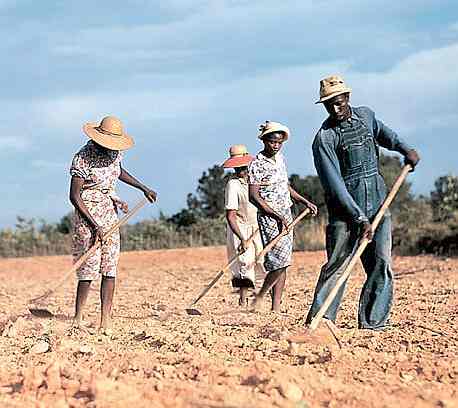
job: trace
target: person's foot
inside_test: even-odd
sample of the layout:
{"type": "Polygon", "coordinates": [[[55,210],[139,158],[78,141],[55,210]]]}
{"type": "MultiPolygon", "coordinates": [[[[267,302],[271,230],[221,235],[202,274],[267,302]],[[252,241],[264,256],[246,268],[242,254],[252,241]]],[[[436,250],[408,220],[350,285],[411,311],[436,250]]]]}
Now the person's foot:
{"type": "Polygon", "coordinates": [[[384,332],[393,329],[393,326],[391,325],[382,325],[384,326],[370,327],[359,327],[360,330],[367,330],[373,332],[384,332]]]}
{"type": "Polygon", "coordinates": [[[79,329],[83,327],[83,320],[82,316],[75,316],[72,322],[72,327],[75,328],[79,329]]]}
{"type": "Polygon", "coordinates": [[[106,328],[100,327],[99,330],[99,334],[104,336],[111,337],[112,337],[113,333],[113,330],[110,328],[106,328]]]}
{"type": "Polygon", "coordinates": [[[103,334],[108,333],[110,333],[107,335],[111,335],[112,334],[111,325],[111,320],[109,319],[102,319],[99,328],[99,333],[103,334]]]}
{"type": "Polygon", "coordinates": [[[240,293],[239,302],[239,306],[243,307],[247,307],[248,303],[248,288],[241,287],[240,290],[239,295],[240,293]]]}
{"type": "Polygon", "coordinates": [[[88,328],[87,328],[80,323],[78,324],[75,323],[75,320],[68,328],[66,332],[66,335],[69,336],[79,336],[83,334],[85,335],[90,334],[88,328]]]}
{"type": "Polygon", "coordinates": [[[241,298],[240,297],[238,303],[240,307],[244,308],[248,308],[249,306],[249,302],[248,298],[243,299],[241,298]]]}
{"type": "Polygon", "coordinates": [[[260,301],[260,299],[256,293],[251,303],[250,307],[250,311],[253,312],[257,312],[259,307],[260,301]]]}
{"type": "Polygon", "coordinates": [[[272,304],[272,306],[271,311],[275,313],[280,313],[281,311],[281,304],[279,303],[274,303],[276,304],[272,304]]]}

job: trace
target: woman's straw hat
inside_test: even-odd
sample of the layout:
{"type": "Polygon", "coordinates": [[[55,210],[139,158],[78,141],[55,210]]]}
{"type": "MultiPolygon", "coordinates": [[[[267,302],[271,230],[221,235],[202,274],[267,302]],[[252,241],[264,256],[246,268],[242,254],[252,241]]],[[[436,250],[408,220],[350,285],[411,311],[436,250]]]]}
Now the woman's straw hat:
{"type": "Polygon", "coordinates": [[[111,150],[126,150],[130,148],[135,144],[132,138],[124,132],[122,122],[117,118],[113,116],[108,116],[103,118],[100,124],[92,123],[87,123],[83,126],[83,130],[87,136],[100,145],[111,150]]]}
{"type": "Polygon", "coordinates": [[[226,160],[223,164],[223,168],[232,168],[245,167],[249,165],[254,158],[254,157],[249,154],[247,149],[245,145],[238,144],[231,146],[229,150],[230,158],[226,160]]]}
{"type": "Polygon", "coordinates": [[[351,90],[344,82],[343,78],[337,75],[333,75],[323,79],[320,82],[320,99],[316,103],[322,103],[338,95],[351,92],[351,90]]]}
{"type": "Polygon", "coordinates": [[[289,138],[290,132],[289,128],[279,122],[267,121],[265,123],[260,125],[259,128],[260,133],[258,134],[258,138],[261,139],[266,135],[270,133],[278,132],[282,132],[285,136],[284,141],[285,141],[289,138]]]}

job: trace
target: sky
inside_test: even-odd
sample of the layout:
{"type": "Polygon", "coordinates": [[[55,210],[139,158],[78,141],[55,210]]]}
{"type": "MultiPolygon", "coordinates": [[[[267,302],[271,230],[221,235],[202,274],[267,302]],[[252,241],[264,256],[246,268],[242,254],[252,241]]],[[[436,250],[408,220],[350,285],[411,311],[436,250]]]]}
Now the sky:
{"type": "MultiPolygon", "coordinates": [[[[57,221],[72,209],[68,197],[69,165],[73,156],[87,141],[81,127],[85,122],[96,121],[107,115],[119,116],[137,144],[125,154],[123,166],[158,193],[158,202],[144,210],[135,220],[165,214],[170,215],[186,206],[186,193],[195,191],[201,172],[225,160],[230,145],[244,143],[254,154],[262,148],[256,137],[259,124],[267,120],[281,121],[291,129],[291,137],[284,146],[289,172],[302,175],[315,174],[311,149],[313,138],[326,116],[323,106],[314,104],[318,96],[320,78],[333,74],[341,74],[352,89],[351,101],[354,106],[365,105],[371,107],[379,118],[419,151],[422,161],[410,179],[417,194],[429,194],[436,178],[445,174],[458,174],[458,2],[454,0],[316,0],[312,1],[266,0],[186,0],[72,1],[0,0],[0,113],[0,141],[1,197],[0,228],[13,227],[17,216],[57,221]]],[[[141,198],[140,192],[120,184],[118,193],[132,204],[141,198]]]]}

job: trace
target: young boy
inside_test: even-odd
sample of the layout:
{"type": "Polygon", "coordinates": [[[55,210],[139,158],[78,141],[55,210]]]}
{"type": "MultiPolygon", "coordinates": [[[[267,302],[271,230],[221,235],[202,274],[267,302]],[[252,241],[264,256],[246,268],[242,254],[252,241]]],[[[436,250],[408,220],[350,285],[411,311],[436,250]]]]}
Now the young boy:
{"type": "MultiPolygon", "coordinates": [[[[264,142],[264,148],[250,164],[248,174],[250,200],[255,204],[259,211],[258,216],[258,222],[263,244],[265,246],[283,231],[292,222],[291,207],[293,203],[292,199],[305,205],[311,211],[313,215],[317,214],[317,207],[294,190],[289,184],[285,160],[280,151],[284,142],[289,138],[290,133],[288,127],[276,122],[266,121],[260,128],[259,138],[264,142]]],[[[267,273],[267,276],[259,293],[255,298],[253,305],[254,309],[269,289],[272,290],[272,303],[271,310],[279,313],[282,294],[286,279],[286,268],[291,265],[293,242],[293,232],[289,231],[265,256],[264,266],[267,273]]]]}
{"type": "Polygon", "coordinates": [[[239,288],[239,306],[246,306],[248,301],[247,297],[249,288],[255,288],[256,274],[264,276],[265,274],[261,258],[256,263],[256,257],[262,250],[262,244],[257,225],[257,208],[249,202],[248,189],[248,165],[253,160],[253,156],[249,155],[247,149],[244,145],[234,145],[229,149],[230,157],[223,164],[223,168],[233,168],[235,172],[228,182],[225,189],[225,205],[227,224],[227,250],[228,258],[232,259],[238,253],[240,254],[237,261],[232,264],[231,271],[233,275],[232,283],[233,287],[239,288]],[[255,237],[251,243],[247,242],[248,238],[256,233],[255,237]]]}

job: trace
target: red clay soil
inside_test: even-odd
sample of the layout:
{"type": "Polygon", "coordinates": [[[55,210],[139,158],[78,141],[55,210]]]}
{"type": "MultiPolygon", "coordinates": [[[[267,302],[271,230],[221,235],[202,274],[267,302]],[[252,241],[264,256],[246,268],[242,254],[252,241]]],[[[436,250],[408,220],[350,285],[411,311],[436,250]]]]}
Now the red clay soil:
{"type": "Polygon", "coordinates": [[[290,268],[282,314],[270,314],[268,297],[258,313],[250,313],[237,307],[237,295],[232,292],[229,275],[222,279],[197,306],[203,316],[188,316],[184,309],[225,262],[224,247],[123,253],[114,307],[114,332],[112,338],[97,335],[99,304],[97,282],[87,304],[86,329],[79,332],[70,329],[76,280],[71,279],[49,299],[45,307],[53,314],[54,318],[36,318],[27,311],[27,299],[40,295],[70,268],[70,257],[48,257],[0,260],[0,407],[267,407],[458,407],[458,296],[458,260],[429,257],[399,257],[394,259],[396,297],[389,331],[377,332],[357,329],[355,320],[357,299],[363,276],[361,269],[357,269],[351,279],[338,321],[341,349],[332,343],[312,342],[289,348],[286,338],[301,331],[320,266],[324,260],[323,252],[295,253],[294,267],[290,268]]]}

